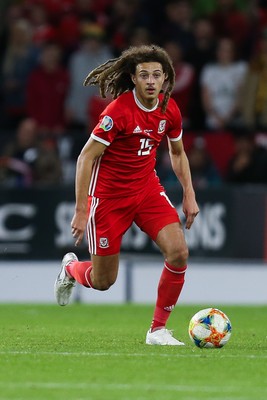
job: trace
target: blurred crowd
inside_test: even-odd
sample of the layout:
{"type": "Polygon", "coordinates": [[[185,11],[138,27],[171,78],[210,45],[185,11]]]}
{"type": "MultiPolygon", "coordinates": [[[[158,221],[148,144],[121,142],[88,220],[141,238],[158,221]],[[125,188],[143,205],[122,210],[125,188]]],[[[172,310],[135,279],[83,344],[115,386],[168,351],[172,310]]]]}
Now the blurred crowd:
{"type": "MultiPolygon", "coordinates": [[[[90,71],[108,59],[119,56],[123,50],[132,45],[155,43],[165,48],[172,60],[176,73],[176,84],[172,95],[182,112],[184,128],[184,140],[196,189],[218,186],[224,184],[267,184],[267,2],[259,0],[48,0],[1,0],[0,15],[0,184],[10,187],[28,187],[44,185],[73,184],[76,158],[98,120],[99,114],[111,99],[100,99],[97,87],[83,87],[83,80],[90,71]]],[[[172,184],[174,177],[170,167],[166,143],[161,146],[158,159],[158,173],[164,184],[172,184]]]]}

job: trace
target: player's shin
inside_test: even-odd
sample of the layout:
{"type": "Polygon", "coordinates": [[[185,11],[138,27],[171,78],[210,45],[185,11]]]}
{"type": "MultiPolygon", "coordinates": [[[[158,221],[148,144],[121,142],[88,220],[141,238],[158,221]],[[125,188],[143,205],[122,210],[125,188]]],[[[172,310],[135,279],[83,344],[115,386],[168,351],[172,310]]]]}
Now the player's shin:
{"type": "Polygon", "coordinates": [[[185,273],[187,266],[181,268],[177,268],[165,262],[158,286],[158,294],[152,323],[151,327],[151,331],[158,329],[165,326],[169,317],[177,302],[183,287],[185,279],[185,273]]]}

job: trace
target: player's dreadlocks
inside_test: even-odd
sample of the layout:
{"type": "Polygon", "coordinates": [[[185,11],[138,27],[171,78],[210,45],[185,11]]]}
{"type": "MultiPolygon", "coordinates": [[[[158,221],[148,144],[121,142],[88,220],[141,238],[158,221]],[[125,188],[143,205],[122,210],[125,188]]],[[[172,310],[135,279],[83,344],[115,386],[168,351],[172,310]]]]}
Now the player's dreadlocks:
{"type": "Polygon", "coordinates": [[[99,66],[89,73],[84,82],[84,86],[91,85],[99,85],[100,93],[103,98],[105,98],[107,93],[111,93],[113,100],[121,94],[134,88],[134,85],[130,76],[135,73],[137,64],[148,62],[158,62],[162,65],[163,71],[166,75],[163,100],[161,106],[163,112],[165,112],[175,81],[175,74],[171,60],[165,50],[158,46],[154,45],[143,45],[139,47],[131,47],[123,52],[120,57],[108,60],[107,62],[99,66]]]}

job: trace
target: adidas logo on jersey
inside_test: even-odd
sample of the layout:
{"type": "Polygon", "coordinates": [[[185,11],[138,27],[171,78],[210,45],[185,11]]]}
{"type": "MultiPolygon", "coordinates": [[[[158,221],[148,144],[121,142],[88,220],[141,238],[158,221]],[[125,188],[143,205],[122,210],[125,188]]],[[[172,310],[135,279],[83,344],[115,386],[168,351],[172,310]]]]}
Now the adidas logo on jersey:
{"type": "Polygon", "coordinates": [[[133,132],[134,133],[141,133],[142,131],[142,129],[137,125],[133,132]]]}

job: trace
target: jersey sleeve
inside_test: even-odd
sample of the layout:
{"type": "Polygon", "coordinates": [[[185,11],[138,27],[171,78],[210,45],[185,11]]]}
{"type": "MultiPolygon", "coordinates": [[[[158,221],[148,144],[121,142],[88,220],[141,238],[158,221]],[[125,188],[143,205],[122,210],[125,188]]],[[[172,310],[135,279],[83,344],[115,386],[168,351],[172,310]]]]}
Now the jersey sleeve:
{"type": "Polygon", "coordinates": [[[121,112],[119,106],[118,108],[116,100],[108,105],[100,115],[98,124],[96,125],[91,134],[91,137],[95,140],[102,143],[107,146],[108,146],[112,143],[116,136],[122,129],[123,114],[121,112]]]}
{"type": "Polygon", "coordinates": [[[169,109],[170,113],[169,118],[169,128],[167,132],[167,137],[168,137],[170,141],[177,141],[181,139],[182,137],[183,132],[182,123],[182,117],[179,109],[176,103],[173,99],[169,99],[169,109]]]}

